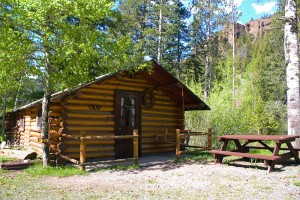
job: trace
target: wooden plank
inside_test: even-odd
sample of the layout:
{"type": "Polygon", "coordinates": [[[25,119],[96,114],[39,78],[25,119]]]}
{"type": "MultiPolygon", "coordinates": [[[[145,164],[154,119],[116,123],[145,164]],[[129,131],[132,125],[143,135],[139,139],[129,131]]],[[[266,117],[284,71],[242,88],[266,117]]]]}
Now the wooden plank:
{"type": "Polygon", "coordinates": [[[211,151],[207,151],[210,153],[219,155],[230,156],[236,156],[241,157],[252,158],[266,160],[275,160],[280,159],[280,156],[266,155],[257,154],[245,153],[239,152],[227,151],[213,150],[209,150],[211,151]]]}

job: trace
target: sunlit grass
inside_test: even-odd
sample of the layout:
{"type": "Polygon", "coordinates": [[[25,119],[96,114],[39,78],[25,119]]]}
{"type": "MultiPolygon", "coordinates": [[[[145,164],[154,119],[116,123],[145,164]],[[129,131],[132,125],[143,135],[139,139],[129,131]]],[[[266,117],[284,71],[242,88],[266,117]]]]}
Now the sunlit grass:
{"type": "Polygon", "coordinates": [[[65,177],[69,176],[78,175],[85,175],[88,173],[84,171],[82,171],[79,169],[71,166],[59,167],[44,166],[40,163],[39,163],[32,166],[25,170],[25,173],[30,175],[34,177],[47,176],[65,177]]]}

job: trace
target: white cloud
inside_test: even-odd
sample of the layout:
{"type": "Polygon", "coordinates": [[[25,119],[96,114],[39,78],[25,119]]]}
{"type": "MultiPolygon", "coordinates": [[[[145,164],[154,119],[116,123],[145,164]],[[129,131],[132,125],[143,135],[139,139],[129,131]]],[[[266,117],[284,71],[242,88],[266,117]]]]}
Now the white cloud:
{"type": "Polygon", "coordinates": [[[234,2],[237,8],[238,7],[241,5],[242,5],[243,0],[234,0],[234,2]]]}
{"type": "Polygon", "coordinates": [[[268,2],[262,5],[261,5],[254,3],[251,4],[252,6],[255,10],[257,14],[266,13],[270,13],[276,5],[277,4],[273,1],[269,2],[268,2]]]}

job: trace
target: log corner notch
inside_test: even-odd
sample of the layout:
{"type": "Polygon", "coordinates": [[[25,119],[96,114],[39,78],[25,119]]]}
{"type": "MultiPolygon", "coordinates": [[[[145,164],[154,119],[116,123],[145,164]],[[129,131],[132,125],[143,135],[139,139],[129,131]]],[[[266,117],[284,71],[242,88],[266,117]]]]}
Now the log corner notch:
{"type": "Polygon", "coordinates": [[[181,146],[186,147],[197,148],[201,150],[207,150],[211,149],[212,145],[212,136],[214,133],[212,132],[212,128],[208,128],[208,131],[206,132],[196,132],[188,131],[184,130],[176,129],[176,158],[177,160],[180,159],[180,155],[183,153],[185,153],[188,151],[181,151],[181,146]],[[190,136],[198,136],[200,137],[207,136],[207,144],[204,148],[204,146],[198,146],[182,143],[182,140],[188,139],[189,141],[190,136]]]}

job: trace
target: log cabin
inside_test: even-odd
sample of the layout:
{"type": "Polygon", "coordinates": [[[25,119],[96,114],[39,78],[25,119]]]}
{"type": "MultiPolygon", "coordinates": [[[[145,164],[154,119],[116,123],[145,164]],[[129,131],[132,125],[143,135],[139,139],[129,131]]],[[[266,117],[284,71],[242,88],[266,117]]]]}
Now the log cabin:
{"type": "MultiPolygon", "coordinates": [[[[49,117],[49,138],[51,157],[55,157],[57,151],[70,158],[78,159],[80,154],[80,141],[73,136],[79,136],[84,132],[85,136],[106,136],[125,135],[132,134],[133,129],[137,129],[139,136],[138,148],[139,156],[167,152],[175,152],[176,129],[184,129],[184,112],[192,110],[210,110],[210,108],[198,97],[175,77],[154,61],[152,61],[152,72],[150,73],[146,70],[137,71],[133,73],[127,70],[105,75],[97,78],[93,81],[82,85],[74,89],[61,91],[56,93],[51,96],[49,117]],[[163,143],[156,140],[157,135],[167,132],[169,140],[174,142],[163,143]]],[[[38,100],[27,105],[21,107],[7,114],[6,119],[9,123],[7,131],[11,133],[11,138],[13,142],[22,146],[33,149],[38,153],[42,153],[41,130],[42,100],[38,100]]],[[[125,139],[119,140],[110,139],[106,140],[88,140],[86,143],[86,159],[114,158],[117,159],[122,158],[132,157],[133,146],[132,139],[125,139]]]]}

